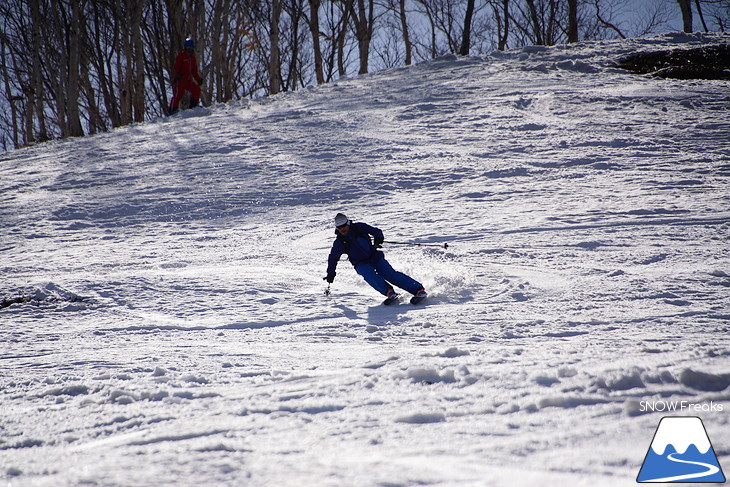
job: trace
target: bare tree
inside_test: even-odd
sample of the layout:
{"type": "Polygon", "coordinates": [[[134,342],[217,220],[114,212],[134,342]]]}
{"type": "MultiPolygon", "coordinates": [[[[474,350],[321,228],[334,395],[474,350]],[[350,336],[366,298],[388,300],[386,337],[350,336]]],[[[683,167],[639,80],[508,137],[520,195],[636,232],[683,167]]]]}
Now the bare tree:
{"type": "Polygon", "coordinates": [[[605,27],[615,32],[620,38],[625,39],[626,35],[622,32],[621,28],[614,23],[611,19],[604,16],[602,9],[601,0],[594,0],[594,6],[597,20],[605,27]]]}
{"type": "Polygon", "coordinates": [[[474,13],[475,4],[474,0],[467,0],[467,4],[466,8],[464,24],[462,35],[462,42],[459,50],[459,54],[463,56],[467,56],[469,54],[471,38],[471,33],[472,21],[474,13]]]}
{"type": "Polygon", "coordinates": [[[128,0],[130,5],[129,15],[130,19],[130,57],[128,61],[132,66],[132,78],[130,83],[131,91],[131,99],[134,122],[143,122],[145,117],[145,81],[144,58],[144,49],[141,32],[141,26],[143,19],[144,0],[128,0]]]}
{"type": "Polygon", "coordinates": [[[684,32],[689,33],[693,32],[693,28],[692,9],[691,0],[677,0],[682,15],[684,32]]]}
{"type": "MultiPolygon", "coordinates": [[[[529,14],[529,18],[531,26],[535,44],[540,45],[544,45],[545,41],[543,33],[543,28],[544,24],[542,22],[541,17],[538,13],[536,5],[534,0],[525,0],[529,14]]],[[[527,27],[524,28],[527,30],[527,27]]]]}
{"type": "Polygon", "coordinates": [[[341,77],[346,75],[345,62],[345,46],[348,29],[348,25],[350,21],[350,14],[354,0],[343,0],[342,14],[338,23],[337,26],[336,42],[335,47],[337,55],[337,61],[338,73],[341,77]]]}
{"type": "MultiPolygon", "coordinates": [[[[434,58],[444,52],[459,53],[464,42],[464,27],[467,16],[466,11],[462,9],[463,5],[463,0],[414,0],[422,7],[421,11],[428,21],[430,29],[430,43],[431,57],[434,58]],[[441,40],[446,44],[442,46],[441,40]]],[[[471,27],[471,18],[468,23],[471,27]]]]}
{"type": "Polygon", "coordinates": [[[422,13],[428,21],[429,31],[429,36],[428,49],[430,58],[436,58],[439,52],[437,41],[437,31],[438,33],[437,25],[436,14],[430,2],[422,0],[415,0],[423,7],[422,13]]]}
{"type": "Polygon", "coordinates": [[[312,39],[316,78],[318,84],[323,84],[325,81],[323,67],[322,53],[320,45],[320,38],[319,11],[321,3],[321,0],[308,0],[310,15],[309,13],[308,23],[312,39]]]}
{"type": "Polygon", "coordinates": [[[301,32],[302,25],[305,21],[304,0],[290,0],[285,5],[285,10],[288,16],[288,28],[284,30],[289,34],[287,47],[288,61],[286,80],[284,86],[285,91],[292,90],[296,90],[299,85],[305,86],[306,76],[303,71],[302,67],[306,56],[302,49],[305,39],[301,32]]]}
{"type": "Polygon", "coordinates": [[[567,0],[568,6],[568,43],[574,43],[578,42],[579,38],[578,13],[578,0],[567,0]]]}
{"type": "MultiPolygon", "coordinates": [[[[430,59],[448,52],[464,54],[520,46],[650,34],[666,23],[670,3],[657,0],[643,9],[633,25],[626,20],[628,13],[637,7],[629,0],[151,0],[2,0],[0,10],[0,147],[18,147],[53,138],[89,134],[167,114],[171,89],[170,77],[176,54],[187,36],[194,36],[201,75],[205,76],[205,102],[219,102],[295,89],[315,80],[319,85],[354,72],[360,73],[430,59]]],[[[698,15],[703,29],[726,29],[730,15],[730,0],[679,0],[687,32],[692,30],[692,14],[698,15]]]]}
{"type": "Polygon", "coordinates": [[[346,67],[349,61],[350,53],[350,45],[349,41],[350,5],[353,0],[344,0],[340,1],[326,0],[322,5],[319,26],[320,45],[322,53],[323,74],[325,82],[333,80],[337,76],[346,76],[346,67]]]}
{"type": "Polygon", "coordinates": [[[497,27],[497,49],[501,51],[506,50],[510,32],[510,0],[492,0],[490,3],[492,10],[492,14],[497,27]]]}
{"type": "Polygon", "coordinates": [[[355,26],[355,35],[358,41],[359,59],[360,61],[359,74],[364,74],[368,73],[369,67],[369,58],[370,46],[373,34],[374,20],[374,10],[375,4],[374,0],[356,0],[357,4],[356,10],[353,1],[349,1],[350,15],[355,26]]]}
{"type": "MultiPolygon", "coordinates": [[[[20,58],[17,46],[21,38],[24,25],[22,21],[24,15],[16,15],[16,9],[20,9],[18,5],[9,3],[0,5],[1,20],[0,27],[0,64],[5,89],[3,93],[10,112],[9,116],[3,116],[3,122],[11,124],[11,128],[4,130],[2,136],[3,148],[7,148],[8,136],[15,147],[31,143],[33,139],[33,127],[31,122],[29,132],[27,120],[30,115],[32,122],[32,103],[29,103],[30,97],[26,98],[23,87],[22,73],[23,69],[19,64],[20,58]]],[[[4,115],[5,110],[0,111],[4,115]]]]}
{"type": "Polygon", "coordinates": [[[591,33],[599,30],[596,26],[598,22],[589,20],[591,16],[585,15],[581,16],[580,5],[588,5],[577,0],[521,0],[511,2],[509,17],[515,27],[516,35],[512,36],[513,41],[519,44],[552,45],[563,42],[577,42],[582,32],[587,38],[591,38],[591,33]]]}
{"type": "Polygon", "coordinates": [[[69,53],[67,70],[68,74],[67,90],[66,97],[69,136],[83,136],[84,132],[81,124],[79,107],[80,83],[79,73],[81,52],[81,38],[80,29],[82,29],[81,12],[81,1],[70,1],[71,15],[70,22],[68,26],[69,38],[69,53]]]}
{"type": "Polygon", "coordinates": [[[279,39],[280,27],[280,22],[282,10],[282,0],[272,0],[271,4],[270,25],[270,33],[269,40],[270,44],[269,67],[268,71],[269,81],[269,90],[270,94],[275,94],[279,93],[281,88],[280,73],[279,39]]]}
{"type": "Polygon", "coordinates": [[[0,41],[0,69],[2,69],[2,76],[5,86],[5,96],[10,106],[10,121],[4,117],[3,123],[10,125],[10,134],[5,133],[1,134],[2,138],[2,146],[4,151],[9,149],[7,138],[9,136],[14,148],[20,147],[18,110],[15,103],[22,100],[22,96],[17,96],[12,93],[12,82],[9,74],[7,54],[4,43],[0,41]]]}
{"type": "Polygon", "coordinates": [[[409,31],[406,12],[405,0],[399,0],[399,15],[403,40],[404,44],[405,52],[405,59],[404,63],[407,66],[411,65],[412,61],[412,44],[411,44],[409,31]]]}
{"type": "Polygon", "coordinates": [[[725,32],[729,24],[730,26],[730,0],[717,0],[713,3],[713,7],[711,13],[711,17],[713,18],[718,30],[721,32],[725,32]]]}
{"type": "Polygon", "coordinates": [[[44,105],[44,94],[45,92],[42,75],[41,44],[41,34],[40,30],[42,23],[39,0],[29,0],[28,4],[30,8],[32,37],[31,43],[32,61],[32,79],[30,93],[32,98],[29,100],[29,104],[33,106],[38,124],[38,135],[37,139],[40,143],[49,139],[46,124],[44,105]]]}

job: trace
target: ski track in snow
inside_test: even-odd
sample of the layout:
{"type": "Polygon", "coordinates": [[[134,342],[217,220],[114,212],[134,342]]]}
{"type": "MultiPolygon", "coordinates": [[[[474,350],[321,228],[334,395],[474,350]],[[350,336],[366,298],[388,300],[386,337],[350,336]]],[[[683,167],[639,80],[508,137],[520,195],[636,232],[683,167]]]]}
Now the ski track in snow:
{"type": "MultiPolygon", "coordinates": [[[[673,35],[651,39],[528,48],[476,58],[449,57],[259,100],[221,105],[88,138],[59,141],[0,155],[0,295],[9,305],[0,310],[0,475],[12,486],[254,485],[383,486],[430,484],[442,486],[623,485],[633,482],[661,414],[644,414],[640,401],[673,400],[730,405],[730,263],[727,243],[730,236],[730,90],[727,82],[659,80],[617,70],[614,61],[632,51],[727,42],[728,36],[673,35]],[[431,295],[422,305],[379,306],[382,299],[342,260],[329,297],[322,282],[337,210],[384,229],[387,239],[449,245],[449,249],[393,246],[384,249],[392,265],[424,282],[431,295]]],[[[726,413],[702,413],[722,463],[726,464],[730,432],[726,413]]]]}

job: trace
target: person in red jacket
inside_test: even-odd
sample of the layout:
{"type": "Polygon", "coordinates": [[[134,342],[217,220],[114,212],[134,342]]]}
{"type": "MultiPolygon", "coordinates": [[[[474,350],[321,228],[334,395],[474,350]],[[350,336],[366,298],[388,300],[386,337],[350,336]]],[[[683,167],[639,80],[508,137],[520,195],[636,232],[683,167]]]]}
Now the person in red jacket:
{"type": "Polygon", "coordinates": [[[174,66],[173,71],[172,83],[173,87],[173,96],[170,106],[170,115],[175,114],[178,110],[179,104],[186,91],[190,93],[190,108],[196,107],[199,103],[201,92],[202,79],[198,72],[197,61],[194,53],[195,43],[193,39],[189,38],[184,41],[184,49],[178,53],[174,66]]]}

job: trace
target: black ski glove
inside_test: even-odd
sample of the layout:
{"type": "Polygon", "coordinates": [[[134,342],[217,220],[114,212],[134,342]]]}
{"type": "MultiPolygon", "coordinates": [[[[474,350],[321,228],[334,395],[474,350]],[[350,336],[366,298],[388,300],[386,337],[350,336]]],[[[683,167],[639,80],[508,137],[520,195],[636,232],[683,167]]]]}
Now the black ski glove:
{"type": "Polygon", "coordinates": [[[332,284],[335,278],[335,274],[328,274],[327,276],[322,279],[325,280],[329,283],[332,284]]]}
{"type": "Polygon", "coordinates": [[[375,238],[374,241],[374,247],[377,249],[381,248],[383,243],[384,243],[384,239],[382,238],[375,238]]]}

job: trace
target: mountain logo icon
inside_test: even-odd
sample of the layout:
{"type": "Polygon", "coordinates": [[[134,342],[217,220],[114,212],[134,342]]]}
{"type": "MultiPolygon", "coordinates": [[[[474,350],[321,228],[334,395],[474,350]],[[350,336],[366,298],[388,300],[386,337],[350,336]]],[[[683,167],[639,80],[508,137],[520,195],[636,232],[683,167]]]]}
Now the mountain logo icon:
{"type": "Polygon", "coordinates": [[[724,483],[726,480],[702,421],[699,417],[664,417],[660,422],[654,436],[636,480],[639,483],[654,483],[675,482],[698,483],[724,483]]]}

